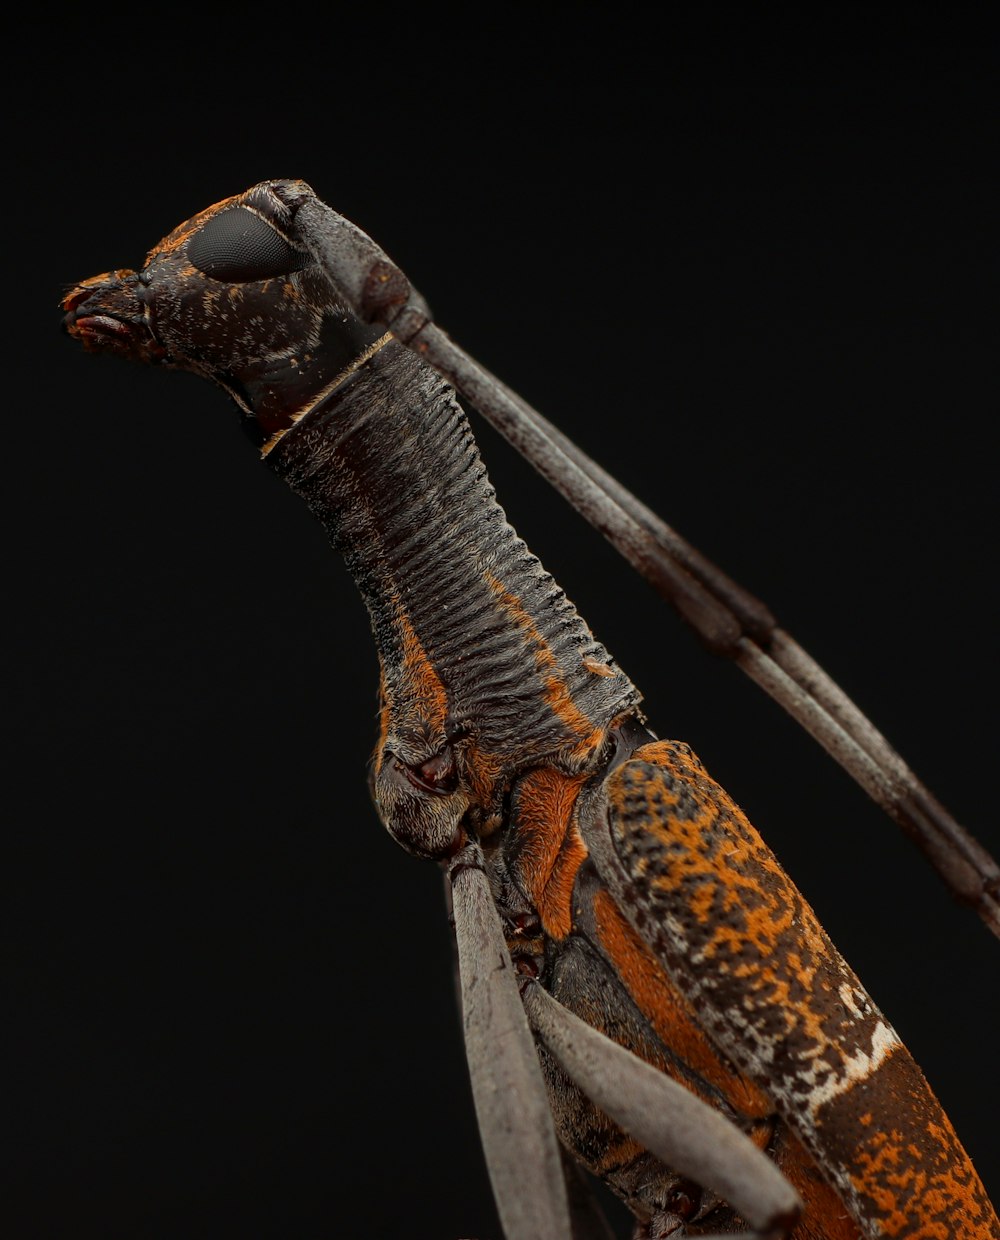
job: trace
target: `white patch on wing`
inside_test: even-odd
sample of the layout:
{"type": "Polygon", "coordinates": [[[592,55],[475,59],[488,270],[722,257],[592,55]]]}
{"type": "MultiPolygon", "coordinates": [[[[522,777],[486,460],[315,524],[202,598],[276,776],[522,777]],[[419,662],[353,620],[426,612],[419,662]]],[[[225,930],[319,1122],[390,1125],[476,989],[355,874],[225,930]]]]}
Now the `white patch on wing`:
{"type": "Polygon", "coordinates": [[[871,1004],[864,992],[844,982],[840,987],[838,992],[842,1002],[857,1019],[866,1016],[871,1012],[871,1004]]]}
{"type": "Polygon", "coordinates": [[[821,1107],[838,1095],[845,1092],[858,1083],[868,1078],[897,1047],[901,1046],[901,1041],[891,1026],[879,1020],[872,1034],[870,1053],[860,1050],[844,1059],[842,1071],[839,1075],[832,1075],[821,1085],[816,1086],[811,1092],[808,1099],[809,1112],[814,1118],[821,1107]]]}

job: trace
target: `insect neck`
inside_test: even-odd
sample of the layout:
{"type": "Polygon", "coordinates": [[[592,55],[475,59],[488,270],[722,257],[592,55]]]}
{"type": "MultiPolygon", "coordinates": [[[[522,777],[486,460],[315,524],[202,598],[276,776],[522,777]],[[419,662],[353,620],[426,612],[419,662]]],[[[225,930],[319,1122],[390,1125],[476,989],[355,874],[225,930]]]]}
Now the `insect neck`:
{"type": "Polygon", "coordinates": [[[479,751],[507,770],[555,758],[570,769],[585,763],[598,748],[612,719],[636,704],[640,696],[509,523],[497,501],[464,412],[441,377],[396,342],[390,342],[283,435],[266,459],[306,501],[347,563],[368,608],[381,664],[383,693],[382,742],[411,762],[457,736],[473,736],[479,751]]]}

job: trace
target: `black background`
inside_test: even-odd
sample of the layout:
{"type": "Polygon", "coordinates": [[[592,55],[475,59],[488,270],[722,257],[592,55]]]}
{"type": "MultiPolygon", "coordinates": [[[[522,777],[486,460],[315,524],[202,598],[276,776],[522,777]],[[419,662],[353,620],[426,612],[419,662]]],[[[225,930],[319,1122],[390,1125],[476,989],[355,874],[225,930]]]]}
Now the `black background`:
{"type": "MultiPolygon", "coordinates": [[[[375,736],[376,661],[364,610],[342,565],[301,503],[258,464],[222,394],[195,379],[89,357],[58,332],[63,286],[115,266],[137,266],[155,240],[196,210],[268,176],[299,176],[381,242],[428,298],[441,324],[757,595],[863,706],[935,792],[995,852],[995,551],[995,197],[986,189],[996,151],[995,55],[974,24],[818,8],[757,23],[739,9],[704,7],[648,25],[638,9],[516,6],[486,11],[252,11],[217,22],[176,13],[147,31],[102,18],[27,19],[11,50],[23,74],[9,97],[6,472],[11,737],[7,839],[13,846],[4,1004],[13,1033],[2,1231],[9,1237],[500,1237],[476,1136],[457,1018],[440,875],[391,843],[366,799],[365,764],[375,736]]],[[[483,451],[508,515],[642,690],[656,731],[688,740],[755,821],[922,1064],[994,1195],[1000,1192],[996,1129],[999,946],[852,782],[740,673],[711,659],[643,582],[476,417],[483,451]]]]}

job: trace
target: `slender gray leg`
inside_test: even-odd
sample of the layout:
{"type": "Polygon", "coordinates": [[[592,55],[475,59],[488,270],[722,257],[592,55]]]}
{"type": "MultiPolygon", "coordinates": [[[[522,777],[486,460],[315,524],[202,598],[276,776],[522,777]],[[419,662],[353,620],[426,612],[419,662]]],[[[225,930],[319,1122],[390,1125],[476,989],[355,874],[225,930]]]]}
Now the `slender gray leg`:
{"type": "Polygon", "coordinates": [[[488,880],[478,865],[478,849],[469,845],[451,866],[453,910],[458,948],[467,1057],[479,1127],[491,1183],[506,1240],[569,1240],[573,1237],[561,1155],[535,1045],[527,1021],[488,880]]]}
{"type": "Polygon", "coordinates": [[[755,1228],[753,1237],[784,1237],[800,1216],[802,1206],[797,1194],[773,1162],[735,1126],[685,1088],[577,1018],[531,980],[523,983],[524,1007],[532,1027],[564,1069],[602,1110],[673,1170],[720,1195],[755,1228]]]}

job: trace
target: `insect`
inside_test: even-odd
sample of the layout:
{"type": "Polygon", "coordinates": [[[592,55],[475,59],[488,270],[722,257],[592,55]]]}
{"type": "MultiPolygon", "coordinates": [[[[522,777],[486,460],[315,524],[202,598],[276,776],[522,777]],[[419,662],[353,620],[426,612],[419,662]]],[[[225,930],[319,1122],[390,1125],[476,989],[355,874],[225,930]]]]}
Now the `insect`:
{"type": "MultiPolygon", "coordinates": [[[[81,283],[65,299],[67,329],[89,348],[200,373],[222,386],[259,430],[265,461],[306,501],[346,560],[370,612],[381,668],[381,722],[369,779],[380,819],[403,848],[444,868],[452,891],[470,1072],[491,1176],[507,1238],[607,1235],[560,1150],[605,1182],[635,1214],[637,1236],[744,1234],[762,1236],[998,1235],[997,1218],[972,1165],[921,1072],[757,833],[685,744],[661,740],[649,729],[639,693],[504,518],[452,388],[421,354],[450,376],[459,351],[429,330],[428,310],[395,265],[300,182],[266,182],[189,219],[153,248],[141,272],[115,271],[81,283]]],[[[473,366],[461,387],[474,404],[510,406],[525,419],[508,431],[552,478],[565,457],[596,487],[572,492],[575,503],[662,586],[709,644],[741,646],[731,621],[767,630],[752,600],[683,548],[671,548],[669,533],[520,402],[473,366]]],[[[900,771],[877,737],[851,747],[821,719],[814,727],[873,795],[912,826],[921,818],[954,835],[947,818],[900,771]]],[[[995,866],[959,833],[960,860],[948,879],[995,920],[995,866]]],[[[953,852],[928,843],[947,869],[953,852]]],[[[761,680],[772,672],[747,653],[761,680]]]]}

